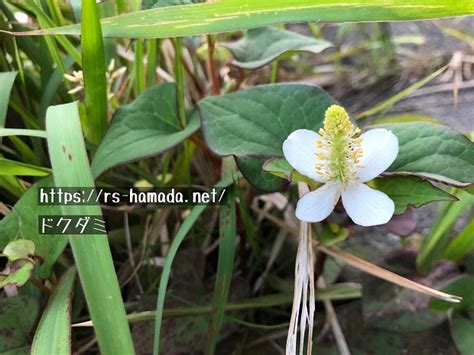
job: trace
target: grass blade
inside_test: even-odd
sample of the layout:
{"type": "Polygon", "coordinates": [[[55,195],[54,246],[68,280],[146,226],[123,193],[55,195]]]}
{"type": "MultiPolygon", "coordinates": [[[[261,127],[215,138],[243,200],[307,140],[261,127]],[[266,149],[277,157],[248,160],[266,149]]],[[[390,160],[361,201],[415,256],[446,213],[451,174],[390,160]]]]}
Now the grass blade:
{"type": "Polygon", "coordinates": [[[24,176],[46,176],[51,174],[50,170],[42,167],[24,163],[4,158],[0,157],[0,176],[6,175],[9,176],[17,176],[15,175],[24,176]]]}
{"type": "Polygon", "coordinates": [[[0,96],[0,128],[3,128],[5,125],[6,117],[8,106],[10,95],[17,72],[5,72],[0,74],[0,92],[2,93],[0,96]]]}
{"type": "Polygon", "coordinates": [[[0,137],[9,136],[28,136],[33,137],[46,138],[47,136],[46,131],[41,130],[21,129],[14,129],[0,128],[0,137]]]}
{"type": "Polygon", "coordinates": [[[231,279],[232,279],[235,251],[236,221],[235,193],[233,188],[229,188],[227,197],[228,199],[228,206],[221,206],[219,213],[220,225],[219,229],[220,233],[218,266],[212,304],[212,308],[205,353],[211,355],[215,353],[215,349],[219,338],[220,329],[224,318],[225,305],[227,301],[231,279]]]}
{"type": "Polygon", "coordinates": [[[424,78],[411,85],[407,88],[401,91],[400,92],[370,109],[360,113],[355,116],[357,120],[365,118],[384,111],[388,109],[396,103],[401,100],[408,96],[423,86],[446,70],[448,66],[443,66],[443,67],[424,78]]]}
{"type": "MultiPolygon", "coordinates": [[[[226,303],[224,307],[225,311],[236,311],[265,308],[291,304],[293,297],[293,293],[275,293],[242,300],[237,302],[232,302],[226,303]]],[[[362,285],[357,283],[338,283],[330,285],[323,289],[318,290],[316,296],[316,300],[320,301],[329,300],[350,300],[362,297],[362,285]]],[[[210,304],[205,306],[183,307],[178,307],[163,310],[163,319],[193,316],[208,314],[212,311],[213,306],[210,304]]],[[[127,317],[130,323],[135,323],[155,319],[156,311],[146,311],[128,314],[127,317]]],[[[77,323],[72,326],[76,327],[90,327],[94,324],[90,321],[77,323]]]]}
{"type": "Polygon", "coordinates": [[[71,311],[72,293],[76,272],[76,268],[72,266],[63,276],[59,283],[56,287],[41,318],[32,343],[31,352],[32,355],[52,354],[60,355],[67,354],[71,354],[71,311]]]}
{"type": "MultiPolygon", "coordinates": [[[[167,7],[135,12],[103,20],[103,34],[107,37],[162,38],[225,32],[258,27],[285,22],[308,22],[312,21],[327,22],[392,21],[429,19],[434,18],[468,15],[474,13],[474,5],[472,1],[447,0],[360,0],[356,3],[333,0],[316,1],[312,0],[254,0],[250,2],[246,2],[239,0],[224,0],[197,4],[167,7]]],[[[35,31],[28,33],[37,35],[46,34],[63,34],[76,35],[80,33],[80,26],[74,25],[59,28],[35,31]]]]}
{"type": "Polygon", "coordinates": [[[428,270],[434,262],[440,258],[445,250],[449,242],[449,233],[453,228],[455,223],[463,213],[474,205],[474,196],[469,193],[462,190],[455,190],[454,194],[460,201],[448,202],[444,203],[438,214],[438,216],[432,228],[426,237],[423,242],[416,260],[417,266],[423,272],[428,270]]]}
{"type": "MultiPolygon", "coordinates": [[[[206,205],[198,205],[193,208],[180,227],[174,238],[167,255],[161,276],[157,300],[155,324],[154,344],[153,355],[159,355],[161,327],[164,311],[164,304],[166,293],[168,283],[171,271],[171,267],[175,256],[183,240],[194,224],[206,207],[206,205]]],[[[226,187],[239,177],[229,178],[222,179],[215,187],[226,187]]]]}
{"type": "Polygon", "coordinates": [[[84,0],[82,3],[82,21],[88,26],[81,26],[82,58],[86,109],[87,115],[87,127],[86,133],[88,140],[95,144],[99,144],[106,132],[108,123],[108,107],[106,74],[105,54],[98,9],[95,0],[84,0]]]}
{"type": "MultiPolygon", "coordinates": [[[[94,322],[96,334],[102,354],[133,354],[134,352],[131,336],[109,246],[106,235],[76,235],[69,237],[77,267],[91,316],[94,322]]],[[[48,137],[48,146],[56,187],[93,187],[94,183],[90,169],[80,125],[77,102],[63,105],[53,106],[48,109],[46,117],[46,125],[48,137]]],[[[100,209],[97,205],[91,206],[61,206],[64,215],[101,215],[100,209]]]]}
{"type": "Polygon", "coordinates": [[[457,262],[472,251],[474,248],[474,215],[472,219],[468,224],[463,230],[450,244],[446,250],[444,256],[447,259],[457,262]]]}

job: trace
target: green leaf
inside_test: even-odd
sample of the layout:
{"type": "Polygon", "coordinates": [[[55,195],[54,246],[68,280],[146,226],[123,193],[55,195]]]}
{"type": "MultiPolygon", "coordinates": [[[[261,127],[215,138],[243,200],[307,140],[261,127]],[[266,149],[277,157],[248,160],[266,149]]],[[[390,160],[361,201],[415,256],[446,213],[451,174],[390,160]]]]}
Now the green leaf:
{"type": "Polygon", "coordinates": [[[35,265],[31,260],[25,259],[19,259],[9,264],[10,270],[10,275],[0,275],[0,288],[8,285],[12,285],[18,287],[23,286],[30,278],[35,265]]]}
{"type": "Polygon", "coordinates": [[[82,5],[81,16],[82,22],[88,25],[81,27],[81,47],[84,84],[85,104],[87,113],[85,130],[87,138],[94,144],[100,143],[107,129],[108,123],[108,105],[105,56],[104,46],[98,8],[96,0],[83,0],[82,5]]]}
{"type": "Polygon", "coordinates": [[[11,212],[0,221],[0,250],[6,247],[9,242],[19,237],[31,240],[35,245],[36,249],[35,253],[44,259],[39,269],[41,278],[48,278],[52,267],[68,242],[67,237],[59,235],[40,235],[38,229],[38,215],[61,215],[61,210],[60,206],[38,205],[38,192],[40,187],[54,187],[52,177],[48,177],[43,179],[32,185],[15,205],[11,212]]]}
{"type": "MultiPolygon", "coordinates": [[[[177,232],[174,238],[167,255],[161,276],[160,281],[156,307],[155,327],[153,353],[154,355],[159,354],[161,329],[164,311],[165,297],[171,272],[173,261],[182,242],[206,207],[206,205],[197,205],[192,208],[190,213],[183,222],[177,232]]],[[[220,181],[215,187],[226,187],[233,183],[233,181],[239,178],[236,176],[230,176],[220,181]]]]}
{"type": "Polygon", "coordinates": [[[176,96],[176,85],[169,83],[154,86],[145,91],[132,103],[119,109],[115,114],[107,133],[97,151],[91,167],[94,177],[98,176],[108,168],[124,163],[141,159],[159,154],[175,146],[199,129],[200,123],[197,114],[193,116],[185,129],[181,130],[178,116],[176,96]]]}
{"type": "Polygon", "coordinates": [[[304,182],[314,188],[317,188],[318,183],[305,176],[301,174],[297,171],[287,162],[285,158],[269,158],[263,165],[263,170],[268,172],[273,175],[278,176],[287,180],[290,181],[304,182]]]}
{"type": "Polygon", "coordinates": [[[285,179],[291,182],[292,174],[294,170],[292,166],[288,163],[286,159],[282,158],[273,158],[266,160],[263,166],[263,170],[269,172],[274,175],[285,179]]]}
{"type": "Polygon", "coordinates": [[[258,188],[265,191],[274,191],[280,189],[286,185],[285,181],[262,170],[262,166],[267,157],[282,156],[282,144],[291,132],[299,128],[318,130],[322,125],[325,110],[335,102],[331,97],[318,87],[298,84],[277,84],[260,86],[225,95],[208,97],[198,103],[200,111],[204,133],[207,143],[214,152],[220,155],[236,155],[239,168],[249,182],[258,188]],[[262,159],[252,159],[256,157],[262,157],[262,159]]]}
{"type": "MultiPolygon", "coordinates": [[[[205,353],[211,355],[215,353],[217,343],[224,318],[224,308],[228,298],[231,279],[232,279],[235,253],[236,225],[235,189],[231,186],[228,190],[228,206],[220,206],[219,211],[219,229],[220,233],[219,244],[218,266],[212,301],[213,308],[211,312],[205,353]]],[[[232,171],[228,173],[231,175],[232,171]]]]}
{"type": "Polygon", "coordinates": [[[328,224],[324,224],[321,229],[319,241],[320,241],[322,245],[328,246],[336,244],[346,239],[349,235],[349,229],[341,227],[337,224],[333,223],[328,224]]]}
{"type": "Polygon", "coordinates": [[[438,213],[438,215],[429,233],[424,239],[418,254],[416,262],[419,269],[422,271],[428,270],[431,265],[442,256],[449,242],[450,232],[461,215],[471,208],[474,204],[474,196],[462,190],[453,188],[453,193],[459,201],[451,201],[443,203],[438,213]]]}
{"type": "Polygon", "coordinates": [[[198,104],[200,110],[203,128],[206,140],[209,146],[217,155],[235,155],[239,157],[251,156],[256,157],[282,157],[282,143],[294,130],[304,128],[316,131],[321,127],[326,109],[335,102],[328,94],[318,87],[299,84],[278,84],[259,86],[220,96],[211,96],[201,100],[198,104]]]}
{"type": "Polygon", "coordinates": [[[326,108],[335,103],[331,97],[318,87],[298,84],[277,84],[260,86],[225,95],[207,97],[198,103],[206,141],[210,148],[219,155],[236,155],[239,168],[249,182],[258,188],[265,191],[274,191],[280,189],[286,185],[285,181],[263,170],[262,166],[267,157],[282,157],[282,144],[291,132],[299,128],[317,130],[322,126],[322,122],[326,108]]]}
{"type": "Polygon", "coordinates": [[[9,136],[28,136],[35,137],[46,138],[46,132],[41,130],[23,129],[15,129],[1,128],[0,126],[0,137],[9,136]]]}
{"type": "Polygon", "coordinates": [[[408,87],[397,93],[393,96],[382,102],[377,104],[370,109],[360,113],[356,115],[356,119],[362,119],[371,116],[389,109],[391,107],[396,103],[417,90],[439,75],[446,70],[447,66],[446,65],[432,73],[424,78],[416,82],[408,87]]]}
{"type": "Polygon", "coordinates": [[[428,203],[436,201],[453,201],[457,200],[454,196],[434,186],[429,182],[414,176],[387,176],[389,177],[377,178],[372,182],[375,188],[387,194],[395,203],[395,214],[401,214],[405,212],[408,206],[420,207],[428,203]]]}
{"type": "Polygon", "coordinates": [[[10,262],[14,261],[18,259],[22,259],[31,258],[35,253],[35,245],[33,241],[26,239],[19,239],[11,242],[7,244],[3,251],[0,255],[6,256],[10,262]]]}
{"type": "Polygon", "coordinates": [[[250,184],[263,191],[270,192],[279,190],[283,189],[288,185],[287,181],[271,173],[265,171],[263,168],[266,159],[251,158],[241,157],[237,157],[236,162],[239,169],[242,173],[244,177],[248,180],[250,184]]]}
{"type": "Polygon", "coordinates": [[[453,239],[446,250],[443,258],[457,262],[465,256],[469,254],[474,248],[474,217],[463,230],[460,234],[453,239]]]}
{"type": "MultiPolygon", "coordinates": [[[[70,236],[69,239],[91,317],[94,323],[95,332],[102,353],[119,354],[133,354],[133,346],[130,332],[125,315],[125,311],[107,237],[101,234],[95,235],[88,235],[70,236]]],[[[46,116],[46,125],[48,148],[56,187],[94,187],[94,181],[89,167],[89,163],[81,128],[77,102],[49,107],[46,116]]],[[[101,211],[98,205],[61,205],[62,215],[92,215],[101,216],[101,211]]]]}
{"type": "MultiPolygon", "coordinates": [[[[10,95],[17,72],[4,72],[0,74],[0,92],[2,93],[0,96],[0,128],[3,128],[5,125],[6,116],[7,112],[10,95]]],[[[1,138],[0,141],[1,143],[1,138]]]]}
{"type": "Polygon", "coordinates": [[[430,179],[457,186],[465,186],[474,183],[474,144],[468,140],[465,136],[454,131],[446,127],[439,125],[421,122],[416,122],[412,123],[404,123],[385,125],[379,127],[390,129],[398,138],[399,142],[399,153],[396,160],[388,169],[389,172],[405,174],[416,175],[430,179]]]}
{"type": "Polygon", "coordinates": [[[0,157],[0,175],[15,176],[45,176],[50,175],[51,171],[49,169],[37,166],[16,161],[0,157]]]}
{"type": "Polygon", "coordinates": [[[433,298],[430,300],[429,307],[434,310],[441,311],[446,311],[451,308],[458,310],[474,310],[474,276],[463,275],[463,276],[457,278],[453,281],[446,287],[441,290],[442,291],[454,295],[459,296],[463,298],[460,303],[452,303],[433,298]]]}
{"type": "Polygon", "coordinates": [[[197,0],[143,0],[142,3],[142,7],[145,11],[146,10],[154,8],[158,8],[172,6],[182,5],[186,5],[198,3],[201,1],[197,0]]]}
{"type": "Polygon", "coordinates": [[[29,344],[29,335],[31,330],[35,324],[40,308],[37,300],[32,297],[23,295],[11,297],[0,299],[0,354],[20,347],[29,344]]]}
{"type": "Polygon", "coordinates": [[[31,354],[35,355],[50,354],[65,355],[71,353],[71,309],[72,293],[76,272],[75,267],[72,267],[63,275],[50,298],[47,306],[43,313],[34,337],[31,350],[31,354]]]}
{"type": "Polygon", "coordinates": [[[433,117],[415,114],[403,114],[399,115],[396,115],[381,117],[375,119],[370,122],[371,125],[388,124],[396,123],[419,122],[427,122],[435,124],[443,124],[443,122],[438,119],[433,117]]]}
{"type": "Polygon", "coordinates": [[[459,351],[461,355],[471,355],[473,351],[474,347],[474,337],[472,336],[474,333],[474,323],[473,319],[465,316],[458,312],[453,312],[450,321],[450,332],[455,344],[459,351]]]}
{"type": "MultiPolygon", "coordinates": [[[[311,21],[326,22],[390,21],[413,20],[468,15],[474,13],[474,6],[471,1],[445,0],[426,0],[422,3],[414,0],[359,0],[356,4],[331,0],[318,1],[310,0],[254,0],[250,2],[243,2],[239,0],[226,0],[190,5],[159,8],[131,13],[116,17],[104,19],[102,23],[102,31],[104,36],[109,37],[160,38],[175,37],[232,31],[266,26],[272,24],[287,22],[307,22],[311,21]]],[[[81,30],[77,24],[60,28],[34,31],[33,34],[57,33],[79,35],[81,30]]]]}
{"type": "Polygon", "coordinates": [[[264,66],[285,53],[293,51],[303,51],[315,53],[320,53],[333,45],[330,42],[312,37],[305,36],[295,32],[268,27],[253,29],[248,31],[244,37],[233,43],[226,43],[222,45],[232,51],[236,59],[231,63],[238,67],[246,69],[255,69],[264,66]]]}

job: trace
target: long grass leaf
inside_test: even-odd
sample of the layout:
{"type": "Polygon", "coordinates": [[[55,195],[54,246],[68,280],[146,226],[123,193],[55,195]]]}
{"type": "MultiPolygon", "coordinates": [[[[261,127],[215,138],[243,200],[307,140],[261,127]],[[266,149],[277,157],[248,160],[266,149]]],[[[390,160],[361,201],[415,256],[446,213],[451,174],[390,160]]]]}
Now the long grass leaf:
{"type": "Polygon", "coordinates": [[[473,251],[474,247],[474,215],[470,221],[460,234],[453,239],[448,247],[445,252],[444,257],[455,262],[459,261],[461,259],[473,251]]]}
{"type": "Polygon", "coordinates": [[[388,109],[396,103],[401,100],[408,96],[432,80],[446,70],[448,66],[444,66],[431,74],[424,78],[418,81],[386,100],[378,104],[370,109],[360,113],[355,116],[356,119],[362,119],[376,114],[384,111],[388,109]]]}
{"type": "MultiPolygon", "coordinates": [[[[260,296],[235,302],[226,303],[224,307],[225,311],[235,311],[266,308],[290,304],[293,298],[293,293],[279,293],[260,296]]],[[[316,300],[320,301],[329,300],[350,300],[362,297],[362,285],[357,283],[336,283],[319,290],[316,295],[316,300]]],[[[205,306],[185,307],[179,307],[163,310],[163,319],[193,316],[209,314],[214,307],[210,304],[205,306]]],[[[156,311],[146,311],[128,314],[127,317],[130,323],[133,323],[155,319],[156,311]]],[[[76,327],[91,327],[93,323],[90,320],[85,322],[77,323],[72,326],[76,327]]]]}
{"type": "Polygon", "coordinates": [[[214,354],[219,337],[220,330],[224,317],[225,303],[226,305],[230,284],[232,278],[235,252],[236,220],[235,195],[234,189],[230,187],[228,195],[228,206],[221,206],[219,213],[219,226],[220,236],[219,245],[218,266],[214,290],[210,323],[209,325],[206,349],[205,353],[210,355],[214,354]]]}
{"type": "MultiPolygon", "coordinates": [[[[94,322],[95,330],[102,354],[133,354],[134,350],[117,278],[114,267],[111,253],[106,235],[71,235],[69,238],[91,317],[94,322]]],[[[48,109],[46,117],[46,128],[48,136],[48,147],[54,176],[55,186],[60,187],[93,187],[94,183],[90,169],[80,124],[77,102],[63,105],[53,106],[48,109]]],[[[61,206],[64,215],[101,215],[100,209],[97,205],[89,206],[77,205],[75,206],[61,206]]]]}
{"type": "Polygon", "coordinates": [[[34,337],[31,349],[31,355],[37,355],[49,354],[62,355],[71,354],[71,313],[72,293],[76,272],[76,268],[72,267],[63,275],[59,283],[56,287],[41,318],[34,337]]]}
{"type": "Polygon", "coordinates": [[[87,137],[92,143],[96,144],[100,143],[106,131],[108,123],[108,106],[105,57],[104,46],[99,18],[99,12],[95,0],[84,0],[82,3],[82,22],[88,25],[81,27],[82,60],[84,81],[85,99],[87,118],[87,137]]]}
{"type": "Polygon", "coordinates": [[[416,262],[418,268],[422,271],[426,271],[432,266],[434,262],[440,258],[446,249],[449,243],[449,233],[453,228],[455,223],[464,212],[474,206],[474,196],[469,193],[462,190],[455,190],[453,194],[460,200],[456,201],[445,202],[440,210],[432,228],[422,243],[416,262]]]}
{"type": "MultiPolygon", "coordinates": [[[[162,38],[225,32],[258,27],[285,22],[351,22],[416,20],[468,15],[474,13],[474,3],[470,1],[448,0],[359,0],[355,2],[332,0],[323,0],[319,1],[309,0],[255,0],[251,1],[231,0],[216,1],[189,5],[157,8],[145,11],[139,11],[103,20],[103,34],[107,37],[162,38]]],[[[29,32],[31,34],[65,34],[76,35],[80,33],[80,26],[74,25],[60,28],[29,32]]]]}
{"type": "MultiPolygon", "coordinates": [[[[154,339],[153,355],[158,355],[159,353],[161,329],[161,325],[164,311],[164,303],[172,265],[175,256],[182,242],[198,218],[207,206],[205,205],[198,205],[193,208],[180,227],[174,238],[167,255],[161,276],[157,300],[154,339]]],[[[233,182],[233,178],[229,177],[222,180],[215,187],[227,187],[233,182]]]]}
{"type": "Polygon", "coordinates": [[[0,100],[0,128],[4,128],[6,117],[9,101],[10,95],[17,72],[4,72],[0,74],[0,93],[1,91],[0,100]]]}

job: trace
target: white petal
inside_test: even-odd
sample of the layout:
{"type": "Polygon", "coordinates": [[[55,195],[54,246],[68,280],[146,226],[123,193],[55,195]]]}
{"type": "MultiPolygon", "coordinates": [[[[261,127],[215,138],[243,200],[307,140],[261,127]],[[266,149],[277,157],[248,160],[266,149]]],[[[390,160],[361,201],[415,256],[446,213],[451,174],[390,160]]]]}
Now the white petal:
{"type": "Polygon", "coordinates": [[[343,205],[347,213],[354,223],[363,226],[373,226],[387,223],[390,220],[394,213],[395,208],[394,203],[385,193],[375,190],[364,184],[357,184],[355,183],[348,186],[346,190],[342,192],[342,199],[343,205]]]}
{"type": "Polygon", "coordinates": [[[328,183],[313,191],[307,193],[298,201],[295,214],[298,219],[307,222],[318,222],[325,219],[333,210],[340,196],[340,189],[338,183],[328,183]]]}
{"type": "Polygon", "coordinates": [[[356,168],[356,173],[361,182],[368,181],[376,177],[386,170],[391,165],[398,155],[398,139],[391,131],[384,129],[373,129],[361,135],[362,140],[361,145],[363,155],[360,161],[361,168],[356,168]]]}
{"type": "Polygon", "coordinates": [[[317,173],[316,169],[317,159],[315,155],[319,149],[316,146],[316,141],[322,137],[319,134],[313,131],[304,129],[299,129],[290,134],[283,144],[283,153],[286,159],[292,167],[298,171],[299,173],[319,182],[326,182],[326,178],[320,174],[317,173]]]}

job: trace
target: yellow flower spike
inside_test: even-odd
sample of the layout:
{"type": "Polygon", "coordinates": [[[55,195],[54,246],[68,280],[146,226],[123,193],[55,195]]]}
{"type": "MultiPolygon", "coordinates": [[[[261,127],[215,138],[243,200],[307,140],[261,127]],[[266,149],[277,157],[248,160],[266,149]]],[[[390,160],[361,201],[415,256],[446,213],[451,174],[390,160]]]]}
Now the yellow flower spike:
{"type": "Polygon", "coordinates": [[[361,142],[362,138],[354,138],[354,136],[360,132],[360,129],[354,126],[351,122],[348,114],[343,107],[336,105],[332,105],[325,111],[324,128],[320,129],[319,133],[322,137],[315,142],[317,148],[321,148],[324,152],[318,152],[316,156],[320,162],[316,168],[319,171],[324,170],[324,174],[328,180],[339,182],[344,188],[347,183],[355,178],[355,167],[360,167],[359,159],[362,155],[361,142]],[[325,169],[320,168],[324,163],[325,169]]]}

